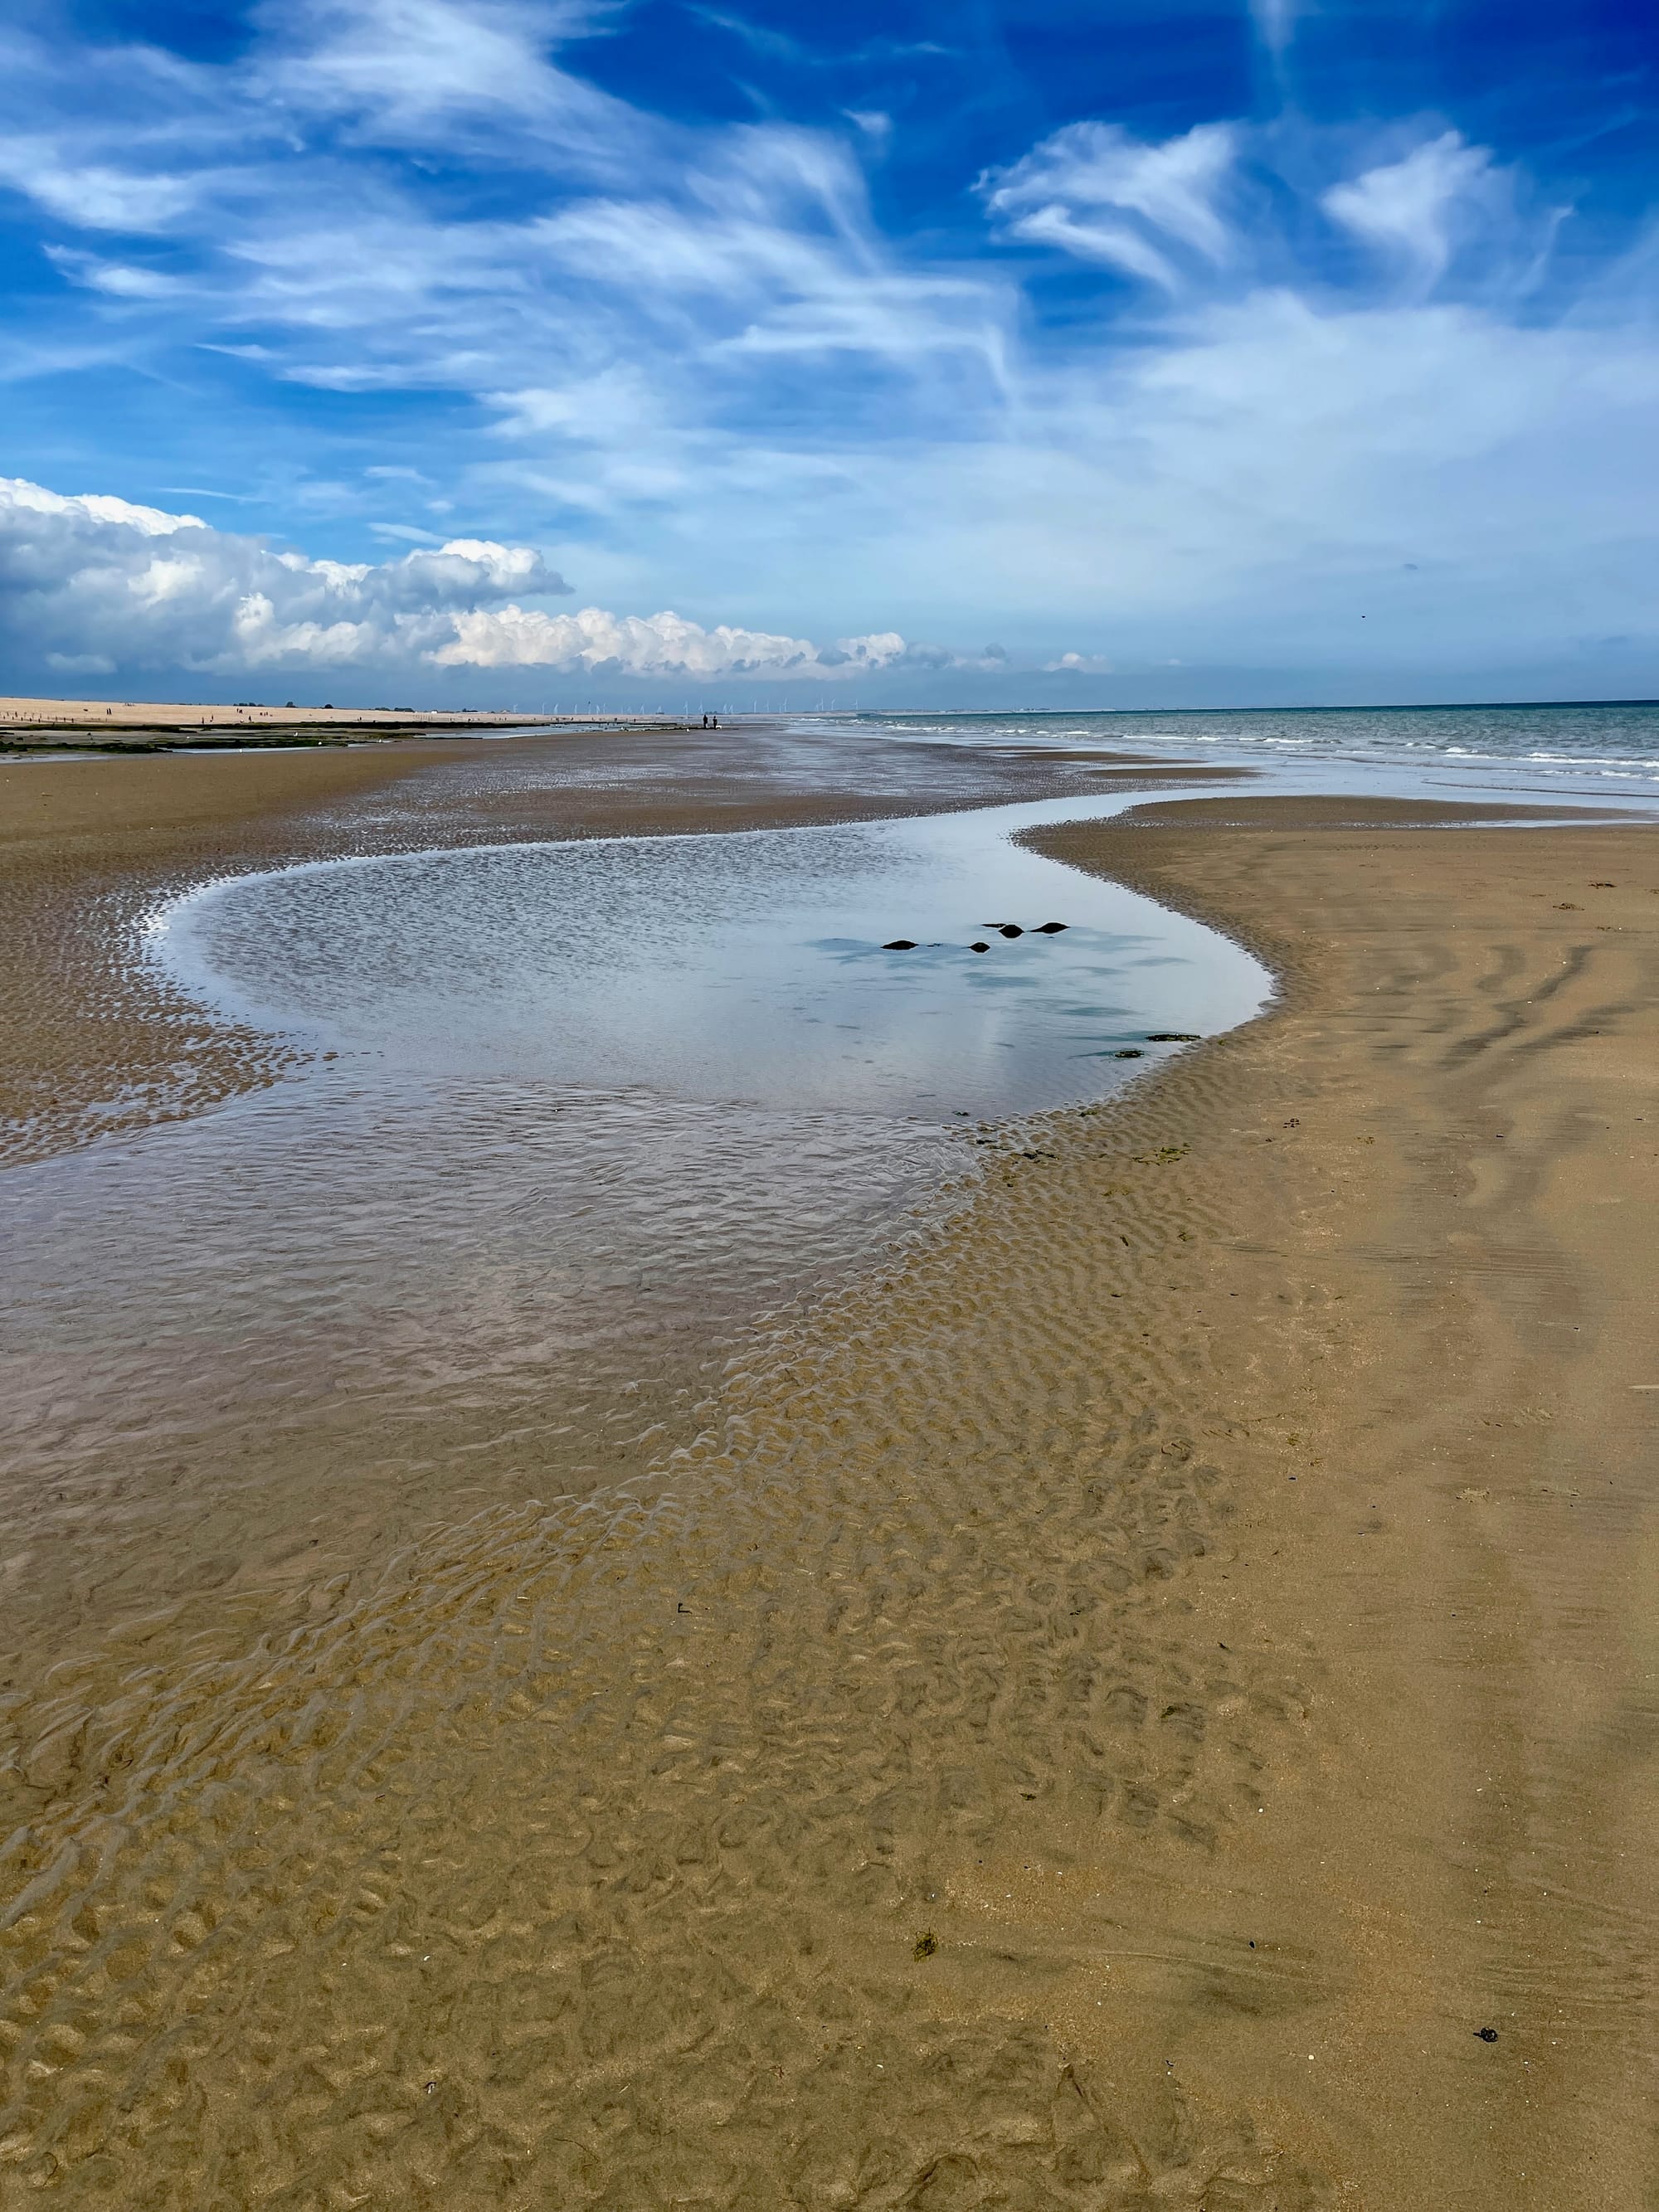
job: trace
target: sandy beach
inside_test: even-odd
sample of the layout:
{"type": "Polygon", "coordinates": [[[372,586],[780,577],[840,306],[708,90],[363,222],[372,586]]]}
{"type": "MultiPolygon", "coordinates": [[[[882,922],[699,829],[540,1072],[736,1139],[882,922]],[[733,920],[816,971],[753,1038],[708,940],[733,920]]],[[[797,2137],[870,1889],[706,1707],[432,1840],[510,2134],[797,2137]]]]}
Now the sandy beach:
{"type": "MultiPolygon", "coordinates": [[[[1042,831],[1042,851],[1128,883],[1250,945],[1280,979],[1274,1006],[1104,1104],[1001,1130],[969,1199],[914,1250],[740,1351],[714,1401],[599,1497],[525,1492],[283,1595],[265,1618],[100,1607],[97,1574],[48,1674],[21,1650],[7,1682],[4,2197],[139,2204],[1018,2208],[1621,2209],[1652,2200],[1652,1462],[1651,1243],[1659,1185],[1654,832],[1637,826],[1486,827],[1431,806],[1244,799],[1145,804],[1122,821],[1042,831]]],[[[8,820],[5,884],[16,963],[5,1108],[27,1158],[268,1083],[282,1049],[212,1024],[131,969],[131,930],[157,896],[214,869],[420,843],[824,818],[811,792],[745,789],[739,760],[694,735],[676,765],[641,746],[604,791],[532,779],[458,787],[441,746],[265,761],[33,763],[8,820]]],[[[918,806],[1097,786],[1090,765],[941,757],[918,806]]],[[[875,775],[835,816],[896,811],[875,775]]]]}
{"type": "MultiPolygon", "coordinates": [[[[195,739],[204,731],[222,743],[289,738],[301,734],[338,739],[359,735],[388,738],[447,727],[480,731],[575,720],[574,717],[447,709],[420,714],[412,709],[311,707],[174,702],[74,700],[0,696],[0,752],[53,744],[123,745],[149,738],[195,739]]],[[[605,716],[582,720],[623,721],[626,717],[605,716]]]]}

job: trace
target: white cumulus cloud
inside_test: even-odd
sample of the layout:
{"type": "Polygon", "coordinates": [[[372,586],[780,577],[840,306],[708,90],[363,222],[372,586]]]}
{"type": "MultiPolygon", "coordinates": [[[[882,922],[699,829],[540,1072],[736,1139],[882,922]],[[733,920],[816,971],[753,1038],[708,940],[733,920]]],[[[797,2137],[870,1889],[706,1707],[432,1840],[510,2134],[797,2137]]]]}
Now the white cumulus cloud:
{"type": "Polygon", "coordinates": [[[457,616],[518,594],[562,592],[568,588],[534,550],[463,538],[380,563],[345,563],[275,550],[262,538],[217,531],[191,514],[174,514],[101,494],[63,495],[22,479],[0,479],[0,637],[13,659],[33,654],[60,670],[163,666],[205,671],[288,665],[343,665],[411,659],[453,639],[457,616]]]}
{"type": "Polygon", "coordinates": [[[455,640],[430,656],[438,665],[492,668],[550,667],[637,676],[798,675],[842,678],[900,666],[951,665],[956,658],[939,649],[912,646],[895,631],[844,639],[824,649],[805,639],[720,623],[710,629],[669,611],[648,617],[619,616],[595,607],[556,616],[511,605],[497,611],[480,610],[455,616],[455,640]]]}
{"type": "Polygon", "coordinates": [[[642,677],[804,674],[834,678],[903,666],[963,665],[942,648],[913,645],[894,631],[847,637],[823,648],[806,639],[723,623],[708,628],[670,611],[643,617],[592,608],[558,614],[520,602],[570,590],[534,549],[465,538],[376,563],[345,562],[271,549],[264,539],[218,531],[191,514],[174,514],[100,494],[64,495],[21,479],[0,479],[0,641],[14,660],[33,656],[55,672],[112,674],[125,667],[234,672],[272,668],[564,669],[642,677]]]}

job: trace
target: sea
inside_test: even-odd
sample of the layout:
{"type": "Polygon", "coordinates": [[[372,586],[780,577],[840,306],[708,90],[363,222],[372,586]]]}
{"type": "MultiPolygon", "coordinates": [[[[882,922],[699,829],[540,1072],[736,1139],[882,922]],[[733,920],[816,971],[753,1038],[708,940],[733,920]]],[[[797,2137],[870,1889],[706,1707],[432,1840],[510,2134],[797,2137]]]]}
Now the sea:
{"type": "Polygon", "coordinates": [[[1343,787],[1465,797],[1569,798],[1577,793],[1605,803],[1623,794],[1650,803],[1659,783],[1659,701],[1455,706],[1170,711],[871,713],[856,718],[901,740],[979,746],[1010,745],[1188,755],[1215,765],[1249,767],[1269,777],[1273,788],[1313,788],[1305,771],[1319,770],[1318,788],[1331,789],[1334,771],[1343,787]]]}

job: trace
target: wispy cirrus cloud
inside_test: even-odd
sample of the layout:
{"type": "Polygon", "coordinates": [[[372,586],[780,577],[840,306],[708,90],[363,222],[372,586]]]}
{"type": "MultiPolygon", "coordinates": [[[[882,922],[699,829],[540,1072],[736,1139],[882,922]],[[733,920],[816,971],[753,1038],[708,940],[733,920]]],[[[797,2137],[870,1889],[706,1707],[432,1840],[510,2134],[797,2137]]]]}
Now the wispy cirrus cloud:
{"type": "Polygon", "coordinates": [[[261,106],[338,123],[359,144],[400,146],[414,142],[464,144],[476,160],[529,161],[556,171],[618,173],[638,155],[644,121],[635,110],[561,64],[566,46],[603,32],[617,11],[585,0],[267,0],[255,15],[265,35],[241,77],[247,95],[261,106]]]}
{"type": "Polygon", "coordinates": [[[1265,285],[1363,302],[1371,284],[1367,273],[1333,260],[1333,251],[1358,241],[1373,254],[1385,298],[1394,278],[1403,276],[1425,297],[1456,275],[1460,255],[1480,256],[1468,289],[1514,293],[1539,276],[1565,207],[1528,208],[1518,173],[1455,130],[1397,129],[1373,134],[1379,154],[1351,173],[1328,172],[1353,160],[1352,134],[1251,127],[1237,123],[1204,125],[1164,141],[1139,142],[1119,126],[1084,122],[1052,134],[1012,165],[982,174],[976,187],[1006,237],[1103,265],[1187,301],[1235,295],[1265,285]]]}
{"type": "Polygon", "coordinates": [[[1275,59],[1282,59],[1292,42],[1298,15],[1304,10],[1299,0],[1249,0],[1249,11],[1257,35],[1264,46],[1275,59]]]}
{"type": "Polygon", "coordinates": [[[135,235],[167,233],[206,194],[204,181],[185,175],[118,167],[96,159],[78,162],[50,137],[18,134],[0,140],[0,182],[30,198],[47,215],[76,228],[135,235]]]}
{"type": "Polygon", "coordinates": [[[1017,162],[981,176],[979,187],[993,216],[1000,218],[1011,237],[1055,246],[1176,290],[1182,281],[1171,249],[1184,250],[1218,267],[1231,258],[1235,238],[1217,204],[1238,159],[1237,132],[1226,124],[1206,124],[1163,143],[1139,143],[1119,125],[1091,121],[1070,125],[1042,142],[1017,162]]]}
{"type": "MultiPolygon", "coordinates": [[[[384,544],[532,544],[605,606],[684,608],[684,617],[593,615],[651,662],[683,619],[685,637],[755,639],[756,669],[814,638],[1006,634],[1023,665],[1103,675],[1101,659],[1322,652],[1348,623],[1367,653],[1408,576],[1437,575],[1409,616],[1419,644],[1580,629],[1589,576],[1613,630],[1649,628],[1632,551],[1654,537],[1627,457],[1653,427],[1655,264],[1569,211],[1577,191],[1433,108],[1315,125],[1288,105],[1179,115],[1071,110],[1058,76],[1038,111],[1070,118],[1039,131],[1012,97],[968,153],[890,59],[939,27],[913,10],[875,39],[800,25],[769,77],[764,27],[744,44],[769,119],[757,124],[667,96],[672,67],[629,72],[616,58],[644,20],[629,10],[512,0],[272,0],[205,59],[147,45],[0,32],[0,190],[33,289],[0,343],[0,373],[46,422],[94,376],[99,404],[76,406],[76,436],[136,497],[176,481],[264,502],[258,518],[380,574],[384,544]],[[792,108],[806,60],[854,70],[792,108]],[[131,406],[100,446],[106,395],[125,375],[131,406]]],[[[272,611],[250,649],[357,648],[352,627],[415,616],[315,574],[258,583],[272,611]]],[[[464,612],[491,666],[562,665],[514,655],[588,648],[551,625],[583,619],[484,580],[464,612]]],[[[732,7],[683,15],[703,63],[756,27],[732,7]]],[[[177,604],[256,586],[254,555],[222,553],[177,604]]],[[[53,649],[132,653],[131,592],[100,610],[115,629],[53,649]]],[[[167,632],[191,655],[230,650],[206,616],[167,632]]],[[[457,608],[432,602],[435,643],[404,630],[397,651],[447,650],[457,608]]],[[[1282,58],[1293,13],[1262,0],[1257,36],[1282,58]]],[[[1304,10],[1299,74],[1335,21],[1304,10]]]]}
{"type": "Polygon", "coordinates": [[[1522,275],[1534,273],[1566,210],[1553,206],[1529,222],[1519,211],[1515,174],[1495,162],[1489,149],[1469,143],[1455,130],[1422,140],[1398,158],[1383,161],[1327,190],[1320,202],[1325,215],[1412,277],[1419,291],[1431,292],[1443,280],[1459,252],[1474,246],[1498,265],[1496,273],[1513,279],[1517,264],[1522,275]]]}

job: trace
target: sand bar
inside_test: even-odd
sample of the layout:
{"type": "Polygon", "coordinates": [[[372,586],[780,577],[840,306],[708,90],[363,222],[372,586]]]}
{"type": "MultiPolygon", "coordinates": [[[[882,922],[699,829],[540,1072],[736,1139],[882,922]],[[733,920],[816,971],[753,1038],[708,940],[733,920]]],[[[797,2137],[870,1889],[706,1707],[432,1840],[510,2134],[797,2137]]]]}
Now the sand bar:
{"type": "Polygon", "coordinates": [[[1257,809],[1248,827],[1149,807],[1136,823],[1043,832],[1043,850],[1121,877],[1249,940],[1285,980],[1270,1016],[1177,1060],[1121,1103],[1009,1131],[974,1202],[924,1250],[738,1361],[705,1431],[609,1503],[488,1511],[299,1608],[242,1652],[137,1624],[18,1716],[7,1996],[12,2170],[88,2201],[886,2206],[1608,2207],[1650,2195],[1652,1781],[1642,1761],[1651,1672],[1651,1245],[1659,1185],[1653,1006],[1659,847],[1644,828],[1403,830],[1342,804],[1257,809]]]}

